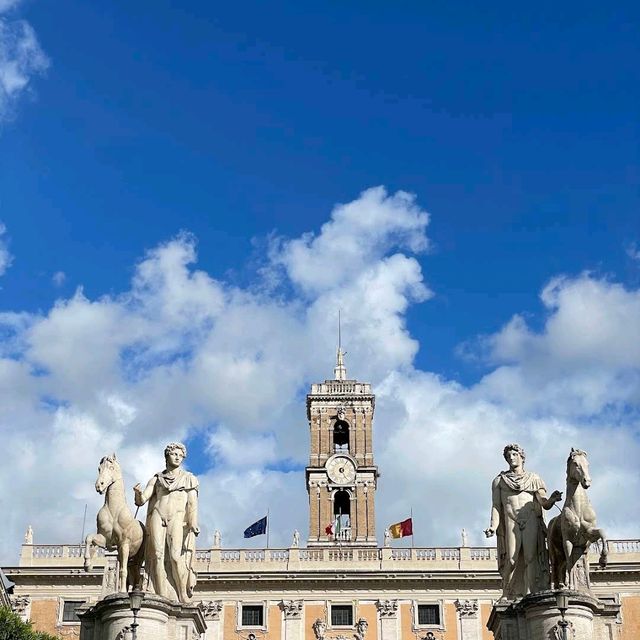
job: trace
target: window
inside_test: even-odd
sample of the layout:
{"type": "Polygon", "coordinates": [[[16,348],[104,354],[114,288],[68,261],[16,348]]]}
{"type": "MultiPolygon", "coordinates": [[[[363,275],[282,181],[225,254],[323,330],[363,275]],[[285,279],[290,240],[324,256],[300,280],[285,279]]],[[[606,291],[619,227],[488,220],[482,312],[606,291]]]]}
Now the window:
{"type": "Polygon", "coordinates": [[[418,625],[440,625],[440,608],[438,604],[420,604],[418,607],[418,625]]]}
{"type": "Polygon", "coordinates": [[[353,626],[353,609],[352,605],[331,605],[331,626],[353,626]]]}
{"type": "Polygon", "coordinates": [[[263,626],[264,614],[263,605],[242,605],[242,620],[241,622],[242,626],[260,627],[263,626]]]}
{"type": "Polygon", "coordinates": [[[79,622],[79,618],[77,617],[76,610],[81,606],[85,604],[85,601],[64,601],[63,605],[62,622],[79,622]]]}

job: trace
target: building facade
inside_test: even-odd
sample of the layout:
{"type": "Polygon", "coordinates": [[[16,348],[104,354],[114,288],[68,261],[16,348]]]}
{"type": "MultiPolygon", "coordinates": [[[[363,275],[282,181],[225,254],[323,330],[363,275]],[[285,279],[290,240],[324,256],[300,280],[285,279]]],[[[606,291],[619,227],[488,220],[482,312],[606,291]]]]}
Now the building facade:
{"type": "MultiPolygon", "coordinates": [[[[491,640],[486,624],[494,602],[501,594],[495,547],[397,548],[378,545],[375,528],[375,499],[378,475],[373,446],[375,398],[369,384],[347,379],[343,352],[339,349],[333,379],[312,385],[307,401],[310,441],[309,464],[306,469],[306,486],[309,497],[309,530],[306,547],[299,547],[296,539],[288,549],[198,549],[196,556],[198,583],[194,599],[201,606],[207,621],[206,640],[491,640]]],[[[79,638],[79,623],[74,611],[81,605],[95,602],[115,590],[116,560],[113,554],[98,555],[92,572],[83,571],[83,547],[76,545],[37,545],[25,540],[18,565],[4,570],[15,586],[13,596],[22,616],[33,621],[35,628],[66,638],[79,638]]],[[[606,605],[621,604],[620,612],[605,619],[606,637],[617,640],[640,639],[640,540],[610,540],[609,564],[604,570],[597,567],[598,554],[590,555],[592,590],[606,605]]]]}

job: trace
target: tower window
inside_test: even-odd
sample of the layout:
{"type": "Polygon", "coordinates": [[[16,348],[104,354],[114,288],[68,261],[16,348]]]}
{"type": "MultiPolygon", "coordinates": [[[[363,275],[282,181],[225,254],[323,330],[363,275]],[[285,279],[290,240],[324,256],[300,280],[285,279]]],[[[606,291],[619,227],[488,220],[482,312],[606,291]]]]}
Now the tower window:
{"type": "Polygon", "coordinates": [[[353,605],[331,605],[331,626],[353,626],[353,605]]]}
{"type": "Polygon", "coordinates": [[[349,426],[347,422],[343,420],[337,420],[334,426],[333,434],[334,452],[349,452],[349,426]]]}

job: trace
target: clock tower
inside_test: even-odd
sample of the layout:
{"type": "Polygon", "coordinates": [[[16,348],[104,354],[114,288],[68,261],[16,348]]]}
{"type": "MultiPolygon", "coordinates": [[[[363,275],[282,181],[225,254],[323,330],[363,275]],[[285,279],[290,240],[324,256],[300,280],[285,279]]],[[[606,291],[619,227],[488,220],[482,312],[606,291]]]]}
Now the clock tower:
{"type": "Polygon", "coordinates": [[[307,397],[307,415],[310,431],[310,457],[306,472],[307,489],[309,494],[309,546],[330,545],[377,546],[375,534],[375,494],[377,486],[378,471],[373,459],[372,426],[375,401],[370,384],[347,379],[343,350],[338,347],[333,379],[311,385],[311,390],[307,397]]]}

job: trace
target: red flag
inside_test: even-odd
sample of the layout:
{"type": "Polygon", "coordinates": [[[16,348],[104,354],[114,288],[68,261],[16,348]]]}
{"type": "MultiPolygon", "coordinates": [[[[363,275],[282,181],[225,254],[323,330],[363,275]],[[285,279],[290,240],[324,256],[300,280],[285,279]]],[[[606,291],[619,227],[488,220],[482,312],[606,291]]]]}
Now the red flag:
{"type": "Polygon", "coordinates": [[[399,538],[413,535],[412,524],[412,517],[403,521],[389,526],[389,530],[391,537],[395,538],[399,538]]]}
{"type": "Polygon", "coordinates": [[[333,527],[333,523],[331,523],[325,527],[325,533],[328,535],[332,535],[334,532],[333,527]]]}

